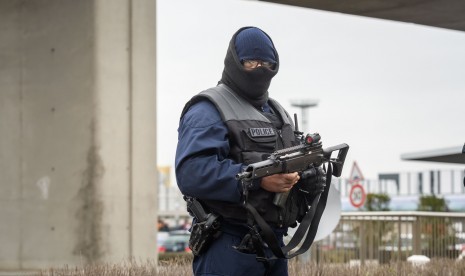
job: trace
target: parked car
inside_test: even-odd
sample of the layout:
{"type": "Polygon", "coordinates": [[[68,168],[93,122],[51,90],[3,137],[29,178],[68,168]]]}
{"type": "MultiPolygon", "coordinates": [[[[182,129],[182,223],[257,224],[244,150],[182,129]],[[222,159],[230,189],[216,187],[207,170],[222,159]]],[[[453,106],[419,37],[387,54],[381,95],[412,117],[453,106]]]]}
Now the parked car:
{"type": "Polygon", "coordinates": [[[157,245],[159,245],[163,243],[169,236],[170,235],[169,232],[162,231],[158,231],[157,236],[157,245]]]}
{"type": "Polygon", "coordinates": [[[159,253],[176,252],[191,252],[191,251],[188,245],[189,244],[189,240],[190,234],[188,231],[171,231],[168,237],[160,242],[158,248],[159,253]]]}

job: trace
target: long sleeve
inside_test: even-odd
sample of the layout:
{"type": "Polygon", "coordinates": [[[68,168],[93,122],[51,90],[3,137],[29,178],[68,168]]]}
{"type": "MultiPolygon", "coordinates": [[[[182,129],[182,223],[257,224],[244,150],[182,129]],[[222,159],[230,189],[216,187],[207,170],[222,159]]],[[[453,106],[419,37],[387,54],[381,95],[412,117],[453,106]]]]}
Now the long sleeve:
{"type": "Polygon", "coordinates": [[[234,202],[239,202],[241,198],[242,189],[239,181],[235,179],[235,175],[240,172],[243,165],[235,163],[233,160],[227,158],[230,150],[228,138],[228,130],[226,126],[222,121],[220,116],[214,105],[208,101],[202,101],[192,106],[182,118],[178,130],[178,141],[176,153],[175,166],[177,183],[182,193],[191,196],[201,199],[207,199],[234,202]]]}

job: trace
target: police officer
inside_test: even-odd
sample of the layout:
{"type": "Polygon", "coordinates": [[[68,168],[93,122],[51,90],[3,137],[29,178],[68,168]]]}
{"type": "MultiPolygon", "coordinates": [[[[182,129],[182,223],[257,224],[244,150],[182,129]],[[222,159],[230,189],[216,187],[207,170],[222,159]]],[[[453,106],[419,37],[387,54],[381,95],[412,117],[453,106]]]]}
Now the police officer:
{"type": "MultiPolygon", "coordinates": [[[[241,182],[235,179],[235,175],[243,170],[247,164],[260,161],[276,150],[292,146],[297,144],[291,118],[278,102],[269,97],[268,90],[272,79],[279,71],[279,56],[270,37],[261,29],[254,27],[243,27],[236,32],[231,39],[224,63],[224,68],[221,79],[217,86],[204,91],[192,98],[186,105],[182,113],[178,133],[178,142],[175,161],[177,182],[182,194],[198,199],[208,211],[219,215],[221,219],[221,233],[202,254],[194,257],[193,270],[195,275],[288,275],[287,259],[275,259],[265,265],[257,261],[253,249],[249,252],[236,250],[249,230],[246,224],[247,212],[243,205],[243,192],[241,182]]],[[[249,189],[249,201],[271,227],[278,241],[283,245],[283,236],[287,231],[287,227],[295,224],[297,214],[284,212],[272,204],[275,193],[288,192],[298,183],[300,178],[298,173],[272,175],[255,181],[249,189]]],[[[271,257],[271,251],[265,247],[265,254],[271,257]]]]}

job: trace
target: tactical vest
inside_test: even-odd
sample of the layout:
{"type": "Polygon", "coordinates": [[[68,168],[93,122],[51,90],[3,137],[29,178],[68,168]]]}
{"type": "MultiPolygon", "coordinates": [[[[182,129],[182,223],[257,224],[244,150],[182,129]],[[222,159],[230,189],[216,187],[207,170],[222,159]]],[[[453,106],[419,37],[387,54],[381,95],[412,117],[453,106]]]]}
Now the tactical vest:
{"type": "MultiPolygon", "coordinates": [[[[278,102],[270,98],[268,102],[273,111],[276,113],[282,123],[280,129],[275,126],[276,122],[273,123],[264,113],[260,112],[244,99],[233,92],[230,88],[223,84],[222,84],[204,91],[193,97],[186,105],[182,113],[182,116],[186,113],[190,106],[202,100],[208,99],[215,105],[229,131],[230,152],[228,157],[238,163],[250,164],[256,162],[261,161],[267,158],[269,154],[284,147],[296,146],[297,142],[294,133],[294,127],[291,119],[288,114],[278,102]]],[[[273,224],[287,226],[293,222],[282,223],[286,216],[272,202],[275,194],[260,188],[256,190],[250,190],[248,200],[266,221],[273,224]]],[[[222,201],[208,200],[201,200],[212,212],[219,214],[224,218],[244,222],[247,218],[247,212],[241,203],[234,203],[222,201]]]]}

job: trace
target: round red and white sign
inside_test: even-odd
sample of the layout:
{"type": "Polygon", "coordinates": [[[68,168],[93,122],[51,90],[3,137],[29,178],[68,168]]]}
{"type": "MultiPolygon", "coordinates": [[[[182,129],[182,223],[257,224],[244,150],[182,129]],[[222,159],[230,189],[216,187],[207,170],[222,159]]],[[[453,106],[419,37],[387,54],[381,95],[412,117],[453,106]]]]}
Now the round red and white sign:
{"type": "Polygon", "coordinates": [[[358,208],[362,206],[363,206],[364,202],[365,202],[366,196],[364,189],[360,184],[354,184],[351,189],[350,192],[349,196],[350,202],[354,207],[358,208]]]}

